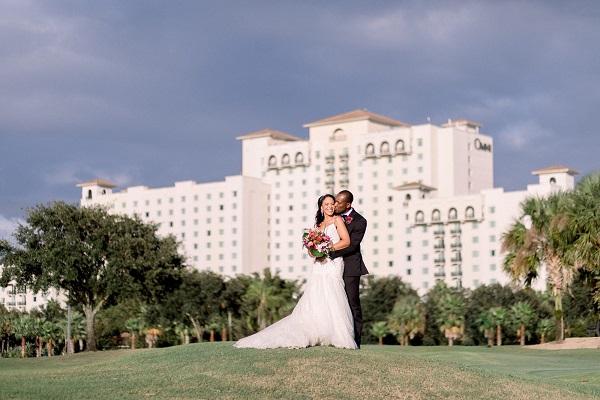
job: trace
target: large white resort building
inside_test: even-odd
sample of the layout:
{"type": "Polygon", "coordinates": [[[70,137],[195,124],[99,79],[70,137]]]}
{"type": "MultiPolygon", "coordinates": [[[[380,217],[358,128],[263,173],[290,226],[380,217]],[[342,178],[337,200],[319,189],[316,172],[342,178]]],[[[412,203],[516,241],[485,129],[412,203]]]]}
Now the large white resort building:
{"type": "MultiPolygon", "coordinates": [[[[464,119],[452,120],[440,126],[430,124],[412,125],[366,111],[359,110],[306,124],[310,138],[306,140],[273,130],[264,130],[237,137],[242,143],[242,175],[225,177],[222,182],[198,183],[191,181],[175,182],[173,187],[153,188],[134,186],[115,192],[115,185],[99,179],[82,183],[82,206],[105,204],[115,213],[137,214],[144,220],[158,223],[160,235],[175,235],[190,265],[199,270],[209,270],[228,276],[258,272],[268,268],[288,279],[305,279],[311,271],[311,260],[301,246],[301,237],[304,229],[313,225],[318,196],[348,188],[355,196],[353,207],[368,219],[368,229],[362,244],[362,253],[370,273],[376,276],[398,275],[423,295],[439,279],[451,286],[474,288],[481,284],[506,283],[510,280],[502,272],[501,235],[519,214],[519,204],[525,197],[574,188],[575,171],[562,165],[532,171],[540,180],[522,191],[507,192],[493,185],[493,138],[480,132],[481,125],[464,119]]],[[[544,288],[544,279],[539,279],[539,288],[544,288]]]]}

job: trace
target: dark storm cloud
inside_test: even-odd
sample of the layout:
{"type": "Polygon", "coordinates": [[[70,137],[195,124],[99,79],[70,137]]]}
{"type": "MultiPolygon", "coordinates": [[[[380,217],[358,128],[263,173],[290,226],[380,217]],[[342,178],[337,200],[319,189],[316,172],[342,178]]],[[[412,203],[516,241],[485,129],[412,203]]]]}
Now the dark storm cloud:
{"type": "Polygon", "coordinates": [[[600,103],[600,54],[595,50],[600,40],[600,8],[592,1],[558,2],[540,1],[508,1],[396,2],[302,2],[114,1],[96,2],[66,1],[41,2],[7,1],[0,3],[0,236],[23,215],[21,208],[58,199],[77,203],[80,193],[75,183],[99,177],[122,185],[168,186],[179,180],[216,181],[241,171],[241,146],[234,137],[268,127],[306,138],[305,123],[362,107],[415,125],[430,120],[438,125],[450,118],[467,118],[483,124],[485,133],[494,136],[496,185],[515,190],[535,181],[529,171],[561,163],[586,173],[598,169],[595,152],[600,146],[600,136],[595,133],[595,113],[600,103]]]}

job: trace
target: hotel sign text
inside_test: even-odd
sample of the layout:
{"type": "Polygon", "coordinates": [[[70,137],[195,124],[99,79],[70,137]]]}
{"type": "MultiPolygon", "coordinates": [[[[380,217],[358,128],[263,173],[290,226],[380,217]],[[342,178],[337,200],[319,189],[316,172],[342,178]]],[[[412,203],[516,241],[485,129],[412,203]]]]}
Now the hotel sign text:
{"type": "Polygon", "coordinates": [[[475,149],[485,151],[492,152],[492,145],[483,143],[478,139],[475,139],[474,141],[474,145],[475,149]]]}

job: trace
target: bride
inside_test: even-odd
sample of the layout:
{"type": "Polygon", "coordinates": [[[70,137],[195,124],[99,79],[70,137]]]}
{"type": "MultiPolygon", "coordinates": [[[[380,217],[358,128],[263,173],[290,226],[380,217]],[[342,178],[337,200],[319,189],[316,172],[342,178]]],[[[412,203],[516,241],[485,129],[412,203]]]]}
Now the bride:
{"type": "MultiPolygon", "coordinates": [[[[353,318],[344,289],[344,283],[342,277],[344,266],[343,257],[332,259],[326,258],[313,260],[312,272],[306,284],[304,292],[301,298],[291,314],[259,332],[236,342],[234,346],[238,348],[256,348],[263,349],[284,347],[289,348],[303,348],[317,345],[351,349],[357,348],[354,338],[353,318]]],[[[333,245],[332,250],[339,250],[348,247],[350,243],[349,235],[344,222],[341,217],[334,215],[335,197],[329,194],[319,197],[315,227],[322,231],[331,238],[333,245]]]]}

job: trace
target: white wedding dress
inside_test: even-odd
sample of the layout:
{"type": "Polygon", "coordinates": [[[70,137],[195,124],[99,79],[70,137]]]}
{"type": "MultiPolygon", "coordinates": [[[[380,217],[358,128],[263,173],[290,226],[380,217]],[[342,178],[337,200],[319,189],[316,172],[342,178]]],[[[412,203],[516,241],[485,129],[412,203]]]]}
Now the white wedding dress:
{"type": "MultiPolygon", "coordinates": [[[[313,262],[312,272],[306,284],[304,292],[301,298],[291,314],[259,332],[236,342],[235,347],[240,348],[256,348],[260,349],[279,348],[302,348],[319,345],[351,349],[357,349],[354,337],[353,319],[344,288],[344,283],[342,277],[344,265],[342,257],[340,257],[332,260],[327,258],[323,263],[313,262]]],[[[335,243],[340,240],[335,224],[331,224],[323,230],[335,243]]]]}

